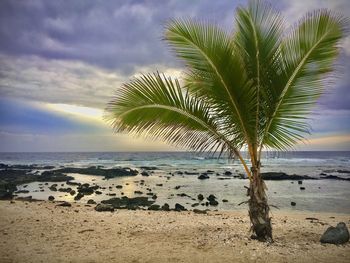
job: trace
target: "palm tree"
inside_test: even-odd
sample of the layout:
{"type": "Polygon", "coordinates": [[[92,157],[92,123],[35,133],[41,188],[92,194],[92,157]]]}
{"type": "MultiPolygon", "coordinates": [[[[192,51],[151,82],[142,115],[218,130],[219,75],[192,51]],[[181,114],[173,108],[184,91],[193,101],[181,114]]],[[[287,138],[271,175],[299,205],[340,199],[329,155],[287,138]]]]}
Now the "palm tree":
{"type": "Polygon", "coordinates": [[[304,138],[309,131],[309,127],[306,122],[308,113],[327,85],[326,79],[334,70],[334,63],[339,51],[338,44],[345,31],[346,19],[325,9],[309,13],[285,33],[284,22],[280,14],[268,4],[257,1],[250,1],[247,7],[238,7],[235,16],[235,31],[230,34],[211,24],[188,20],[171,20],[165,28],[165,38],[176,54],[186,65],[185,73],[181,81],[159,73],[147,74],[135,78],[121,87],[106,108],[106,117],[116,132],[126,132],[162,140],[170,144],[194,151],[227,152],[231,158],[239,158],[249,179],[249,214],[253,231],[259,240],[272,241],[272,230],[266,193],[266,186],[260,174],[261,164],[261,154],[263,149],[287,150],[304,138]],[[242,156],[242,148],[248,151],[250,161],[246,161],[242,156]]]}

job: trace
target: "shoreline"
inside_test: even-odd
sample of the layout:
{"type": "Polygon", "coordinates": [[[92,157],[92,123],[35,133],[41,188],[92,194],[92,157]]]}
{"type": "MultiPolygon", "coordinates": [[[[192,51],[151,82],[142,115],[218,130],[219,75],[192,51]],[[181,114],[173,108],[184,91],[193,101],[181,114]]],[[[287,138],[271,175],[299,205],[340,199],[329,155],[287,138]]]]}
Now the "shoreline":
{"type": "Polygon", "coordinates": [[[268,244],[250,239],[248,214],[246,210],[232,211],[212,211],[207,214],[196,214],[190,211],[182,212],[147,211],[141,210],[118,210],[114,212],[96,212],[93,206],[88,206],[80,203],[72,203],[72,207],[63,207],[55,206],[60,202],[39,201],[35,202],[9,201],[0,201],[0,235],[2,239],[0,243],[0,262],[160,262],[348,262],[350,255],[350,242],[343,245],[320,244],[319,240],[324,231],[331,225],[335,226],[340,221],[350,224],[350,214],[327,213],[278,211],[273,211],[274,244],[268,244]],[[304,218],[315,218],[319,219],[308,220],[304,218]]]}

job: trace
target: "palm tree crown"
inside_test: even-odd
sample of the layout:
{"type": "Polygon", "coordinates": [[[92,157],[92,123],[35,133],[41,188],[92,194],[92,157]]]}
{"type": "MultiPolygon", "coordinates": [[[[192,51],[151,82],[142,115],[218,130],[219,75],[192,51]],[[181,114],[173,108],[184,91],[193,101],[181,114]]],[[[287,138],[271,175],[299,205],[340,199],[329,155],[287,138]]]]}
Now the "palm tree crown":
{"type": "Polygon", "coordinates": [[[288,148],[304,138],[305,133],[309,133],[309,127],[305,121],[312,106],[324,89],[324,77],[333,71],[335,59],[338,53],[337,45],[344,33],[346,23],[345,19],[326,10],[321,10],[309,13],[294,26],[284,33],[284,22],[280,14],[268,4],[257,1],[251,1],[247,8],[239,7],[236,11],[234,33],[229,34],[214,25],[188,20],[172,20],[166,27],[165,38],[177,55],[187,66],[182,84],[176,79],[157,73],[145,75],[135,78],[118,89],[114,99],[108,104],[106,116],[117,132],[127,132],[140,135],[144,135],[163,140],[171,144],[197,151],[225,151],[233,155],[240,156],[239,150],[246,145],[253,165],[260,161],[261,150],[265,147],[279,150],[288,148]]]}
{"type": "Polygon", "coordinates": [[[107,107],[106,116],[116,131],[148,136],[195,151],[220,151],[239,158],[243,165],[249,179],[250,185],[248,189],[249,201],[249,213],[253,231],[259,240],[272,241],[272,228],[264,182],[260,174],[260,162],[262,148],[282,150],[290,148],[308,133],[307,115],[327,85],[324,80],[334,71],[334,63],[339,51],[338,45],[346,30],[347,19],[326,10],[321,10],[309,13],[286,32],[282,16],[268,4],[257,1],[250,1],[247,8],[241,7],[236,9],[234,33],[229,34],[214,25],[188,20],[171,20],[165,29],[165,38],[176,54],[186,65],[184,77],[181,81],[158,73],[143,75],[124,84],[107,107]],[[244,146],[250,155],[250,170],[240,151],[244,146]]]}

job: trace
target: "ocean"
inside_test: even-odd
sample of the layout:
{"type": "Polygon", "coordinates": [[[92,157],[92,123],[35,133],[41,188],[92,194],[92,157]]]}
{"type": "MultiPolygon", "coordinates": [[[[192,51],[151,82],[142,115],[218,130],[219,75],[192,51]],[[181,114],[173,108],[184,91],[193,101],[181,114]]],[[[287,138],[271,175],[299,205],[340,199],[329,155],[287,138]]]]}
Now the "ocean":
{"type": "MultiPolygon", "coordinates": [[[[87,199],[93,199],[98,202],[112,197],[107,194],[115,193],[118,198],[122,191],[125,196],[131,197],[138,196],[135,191],[145,192],[145,188],[150,188],[157,196],[156,204],[168,203],[171,207],[178,203],[190,208],[199,193],[207,196],[213,193],[218,199],[219,205],[208,209],[229,210],[246,209],[246,205],[237,205],[247,200],[245,186],[250,185],[247,179],[230,178],[226,180],[217,180],[227,171],[237,174],[244,173],[242,166],[238,160],[233,160],[223,157],[187,152],[85,152],[27,153],[0,153],[0,163],[9,164],[26,164],[53,165],[57,167],[86,167],[97,165],[107,168],[116,167],[128,167],[142,171],[141,166],[151,166],[156,168],[149,177],[139,175],[130,177],[123,177],[104,180],[98,176],[71,174],[77,182],[97,184],[108,189],[101,195],[87,195],[78,202],[86,203],[87,199]],[[175,171],[204,172],[208,170],[216,171],[206,180],[199,180],[195,174],[186,175],[176,174],[175,171]],[[123,185],[122,190],[111,187],[116,185],[123,185]],[[139,184],[139,180],[146,180],[144,185],[139,184]],[[175,186],[181,186],[177,191],[175,186]],[[222,202],[223,198],[229,202],[222,202]],[[186,196],[180,196],[183,192],[186,196]]],[[[273,206],[272,210],[277,209],[324,212],[350,213],[350,181],[322,179],[324,180],[304,180],[302,185],[306,190],[300,190],[300,185],[290,180],[278,181],[267,181],[269,203],[273,206]],[[296,206],[290,206],[291,201],[296,202],[296,206]]],[[[262,172],[284,172],[288,174],[307,175],[319,178],[321,173],[350,179],[350,152],[323,151],[319,152],[306,151],[302,152],[292,151],[290,152],[265,152],[262,161],[262,172]]],[[[25,188],[31,192],[27,194],[18,194],[22,196],[30,195],[34,198],[46,200],[50,194],[58,200],[73,201],[73,197],[68,194],[60,192],[52,192],[46,187],[44,192],[38,191],[39,183],[33,182],[25,188]]],[[[22,185],[18,189],[24,189],[22,185]]],[[[64,183],[61,187],[66,187],[64,183]]]]}

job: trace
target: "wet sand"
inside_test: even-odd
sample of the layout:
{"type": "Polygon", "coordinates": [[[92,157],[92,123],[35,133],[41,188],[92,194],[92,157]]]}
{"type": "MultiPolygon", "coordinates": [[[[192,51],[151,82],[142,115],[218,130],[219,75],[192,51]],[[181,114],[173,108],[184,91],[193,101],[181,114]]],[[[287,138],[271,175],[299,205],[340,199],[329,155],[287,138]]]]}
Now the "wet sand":
{"type": "Polygon", "coordinates": [[[82,204],[73,203],[71,207],[56,207],[57,203],[45,201],[33,202],[11,201],[0,201],[0,262],[4,263],[9,262],[328,262],[349,262],[350,256],[350,243],[340,246],[319,243],[320,237],[330,224],[334,226],[341,221],[350,226],[350,215],[306,212],[273,211],[274,244],[268,244],[250,239],[249,226],[249,219],[246,211],[210,212],[206,215],[190,212],[138,211],[120,210],[113,213],[109,212],[94,212],[94,206],[89,207],[82,204]],[[319,219],[317,220],[306,220],[307,216],[319,219]]]}

